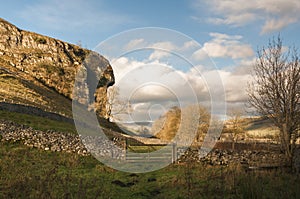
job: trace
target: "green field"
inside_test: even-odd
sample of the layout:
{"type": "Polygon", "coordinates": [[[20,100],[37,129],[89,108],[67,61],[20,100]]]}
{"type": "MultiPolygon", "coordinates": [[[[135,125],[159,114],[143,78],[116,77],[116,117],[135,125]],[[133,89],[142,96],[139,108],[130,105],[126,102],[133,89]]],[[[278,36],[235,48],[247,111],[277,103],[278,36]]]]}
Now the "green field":
{"type": "Polygon", "coordinates": [[[76,129],[74,125],[69,123],[58,121],[32,115],[11,112],[3,110],[0,110],[0,119],[14,122],[20,124],[28,126],[33,128],[33,129],[45,131],[48,130],[52,130],[56,131],[72,133],[76,133],[76,129]]]}
{"type": "Polygon", "coordinates": [[[165,146],[128,146],[128,149],[127,150],[131,152],[138,153],[147,153],[159,150],[163,148],[165,146]]]}
{"type": "MultiPolygon", "coordinates": [[[[189,162],[171,165],[163,169],[154,172],[138,174],[132,174],[114,170],[104,165],[91,156],[84,157],[69,153],[45,151],[34,148],[27,147],[20,143],[5,142],[3,140],[0,144],[0,198],[118,198],[122,199],[131,198],[300,198],[300,176],[283,170],[271,171],[247,172],[239,165],[232,165],[227,167],[213,166],[206,166],[195,163],[189,162]]],[[[75,132],[74,126],[65,123],[38,117],[4,111],[0,111],[0,119],[5,119],[30,126],[36,129],[45,130],[49,129],[67,132],[75,132]]],[[[148,152],[149,148],[142,146],[132,146],[131,151],[136,152],[148,152]]],[[[154,151],[160,148],[153,148],[154,151]]]]}
{"type": "Polygon", "coordinates": [[[81,157],[77,155],[64,153],[44,151],[26,147],[19,143],[14,143],[0,142],[0,198],[115,198],[222,198],[300,198],[300,192],[299,188],[300,182],[299,176],[282,171],[277,171],[257,173],[251,172],[246,173],[242,168],[237,165],[226,167],[210,167],[192,163],[186,164],[175,164],[161,170],[149,173],[141,174],[133,174],[117,171],[107,167],[100,163],[92,157],[81,157]]]}

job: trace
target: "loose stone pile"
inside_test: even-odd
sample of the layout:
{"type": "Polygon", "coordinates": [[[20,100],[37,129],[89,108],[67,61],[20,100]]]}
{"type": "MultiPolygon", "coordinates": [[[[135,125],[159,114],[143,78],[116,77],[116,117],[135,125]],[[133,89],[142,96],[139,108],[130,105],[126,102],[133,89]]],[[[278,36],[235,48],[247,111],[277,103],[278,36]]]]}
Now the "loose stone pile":
{"type": "Polygon", "coordinates": [[[108,140],[99,136],[82,136],[81,139],[84,144],[88,150],[94,157],[98,158],[107,157],[115,159],[124,159],[125,155],[124,156],[125,152],[124,148],[120,148],[118,145],[118,143],[115,143],[115,144],[108,140]]]}

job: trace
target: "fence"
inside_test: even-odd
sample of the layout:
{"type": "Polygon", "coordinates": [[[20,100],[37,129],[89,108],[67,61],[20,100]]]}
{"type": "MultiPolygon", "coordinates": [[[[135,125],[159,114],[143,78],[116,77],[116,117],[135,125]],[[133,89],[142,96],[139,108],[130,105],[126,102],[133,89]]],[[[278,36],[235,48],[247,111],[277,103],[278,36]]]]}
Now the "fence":
{"type": "Polygon", "coordinates": [[[175,143],[168,144],[166,143],[156,143],[154,142],[150,143],[146,143],[146,144],[141,142],[130,140],[125,139],[125,149],[126,147],[125,159],[127,162],[136,163],[143,162],[141,163],[150,162],[170,162],[174,163],[176,161],[177,157],[177,147],[175,143]]]}

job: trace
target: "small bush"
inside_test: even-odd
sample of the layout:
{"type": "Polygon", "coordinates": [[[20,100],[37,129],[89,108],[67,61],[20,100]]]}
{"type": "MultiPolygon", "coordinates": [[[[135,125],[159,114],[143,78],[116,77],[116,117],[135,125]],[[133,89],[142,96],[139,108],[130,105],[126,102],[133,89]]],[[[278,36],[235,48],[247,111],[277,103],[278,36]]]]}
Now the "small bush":
{"type": "Polygon", "coordinates": [[[64,76],[65,74],[65,72],[63,68],[59,68],[58,71],[58,75],[60,76],[64,76]]]}
{"type": "Polygon", "coordinates": [[[47,42],[48,41],[44,38],[40,37],[36,37],[34,38],[35,42],[37,42],[39,44],[46,44],[47,42]]]}

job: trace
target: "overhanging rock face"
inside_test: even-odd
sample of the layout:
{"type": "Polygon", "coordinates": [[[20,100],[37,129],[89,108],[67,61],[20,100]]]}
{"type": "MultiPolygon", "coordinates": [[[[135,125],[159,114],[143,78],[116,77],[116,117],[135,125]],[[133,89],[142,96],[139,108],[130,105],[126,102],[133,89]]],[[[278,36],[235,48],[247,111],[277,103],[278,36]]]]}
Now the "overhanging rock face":
{"type": "Polygon", "coordinates": [[[85,105],[87,109],[97,111],[95,112],[100,116],[105,118],[109,118],[108,117],[106,106],[107,102],[107,91],[108,87],[113,85],[115,81],[113,71],[111,66],[107,60],[96,52],[91,52],[86,58],[81,66],[78,71],[76,78],[73,96],[73,100],[75,100],[80,104],[85,105]]]}

